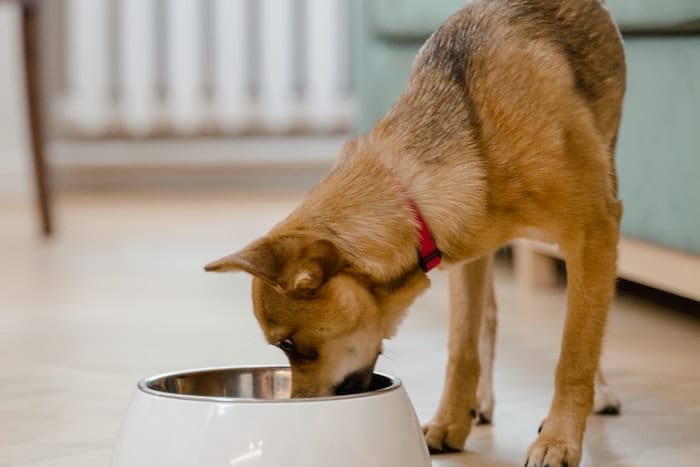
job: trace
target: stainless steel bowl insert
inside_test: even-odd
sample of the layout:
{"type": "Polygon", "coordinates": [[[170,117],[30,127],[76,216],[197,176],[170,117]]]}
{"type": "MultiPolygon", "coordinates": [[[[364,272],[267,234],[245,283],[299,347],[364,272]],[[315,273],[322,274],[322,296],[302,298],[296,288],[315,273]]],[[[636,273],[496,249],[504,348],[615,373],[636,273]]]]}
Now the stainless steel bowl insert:
{"type": "Polygon", "coordinates": [[[374,372],[370,389],[362,393],[321,398],[290,399],[291,387],[291,371],[289,367],[234,367],[197,370],[161,375],[142,380],[137,386],[141,391],[157,396],[191,400],[227,402],[278,402],[291,401],[295,402],[344,399],[345,398],[367,397],[382,392],[390,391],[400,387],[401,382],[396,378],[374,372]]]}

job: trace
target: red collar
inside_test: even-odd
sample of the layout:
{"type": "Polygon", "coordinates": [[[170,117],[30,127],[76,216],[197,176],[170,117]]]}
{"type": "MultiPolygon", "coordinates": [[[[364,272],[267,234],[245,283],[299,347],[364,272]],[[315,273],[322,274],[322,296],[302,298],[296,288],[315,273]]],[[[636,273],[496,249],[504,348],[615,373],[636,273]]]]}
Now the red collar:
{"type": "Polygon", "coordinates": [[[419,226],[420,247],[418,251],[419,264],[423,271],[428,272],[436,267],[441,263],[442,257],[442,253],[438,248],[427,224],[416,204],[414,200],[407,195],[407,199],[414,213],[415,218],[419,226]]]}
{"type": "Polygon", "coordinates": [[[418,225],[418,235],[420,238],[420,248],[418,248],[418,263],[423,271],[427,272],[437,267],[442,260],[442,253],[435,243],[435,240],[430,232],[428,225],[415,202],[404,185],[394,175],[389,172],[396,183],[403,193],[412,211],[418,225]]]}
{"type": "Polygon", "coordinates": [[[442,262],[442,252],[437,246],[429,228],[417,205],[403,184],[392,174],[392,178],[402,192],[412,210],[419,229],[419,234],[420,246],[418,249],[418,258],[421,269],[426,273],[435,268],[442,262]]]}

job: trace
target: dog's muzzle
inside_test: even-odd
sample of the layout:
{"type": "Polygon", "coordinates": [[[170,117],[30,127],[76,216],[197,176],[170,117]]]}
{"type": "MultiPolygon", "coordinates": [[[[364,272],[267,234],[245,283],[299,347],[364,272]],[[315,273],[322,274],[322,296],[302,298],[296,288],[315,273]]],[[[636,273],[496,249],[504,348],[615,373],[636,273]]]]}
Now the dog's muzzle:
{"type": "Polygon", "coordinates": [[[369,389],[372,381],[373,369],[373,365],[364,369],[356,371],[347,375],[342,381],[333,388],[333,395],[344,395],[353,394],[365,391],[369,389]]]}

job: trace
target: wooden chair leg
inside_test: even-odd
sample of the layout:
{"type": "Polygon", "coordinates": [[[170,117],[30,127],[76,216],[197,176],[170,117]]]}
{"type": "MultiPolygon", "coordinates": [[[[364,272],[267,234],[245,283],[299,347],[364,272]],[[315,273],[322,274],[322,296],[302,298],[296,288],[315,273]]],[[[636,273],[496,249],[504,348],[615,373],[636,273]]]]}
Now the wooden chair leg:
{"type": "Polygon", "coordinates": [[[24,66],[28,108],[28,114],[30,137],[30,145],[33,156],[33,162],[37,200],[40,213],[40,219],[42,231],[45,236],[49,236],[52,231],[51,200],[47,166],[44,154],[45,147],[42,108],[42,99],[38,31],[38,3],[31,1],[22,4],[22,31],[24,58],[24,66]]]}

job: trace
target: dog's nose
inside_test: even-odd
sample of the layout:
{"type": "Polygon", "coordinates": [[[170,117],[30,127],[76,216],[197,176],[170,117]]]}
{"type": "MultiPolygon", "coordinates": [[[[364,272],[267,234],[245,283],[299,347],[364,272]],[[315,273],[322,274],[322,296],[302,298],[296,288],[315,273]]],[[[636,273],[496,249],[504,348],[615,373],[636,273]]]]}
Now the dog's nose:
{"type": "Polygon", "coordinates": [[[372,380],[373,368],[371,367],[365,369],[359,370],[349,374],[337,385],[334,387],[333,392],[336,395],[345,395],[358,393],[369,389],[372,380]]]}

